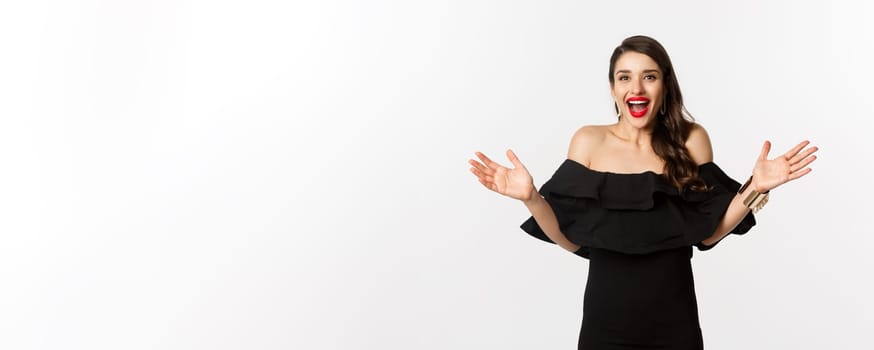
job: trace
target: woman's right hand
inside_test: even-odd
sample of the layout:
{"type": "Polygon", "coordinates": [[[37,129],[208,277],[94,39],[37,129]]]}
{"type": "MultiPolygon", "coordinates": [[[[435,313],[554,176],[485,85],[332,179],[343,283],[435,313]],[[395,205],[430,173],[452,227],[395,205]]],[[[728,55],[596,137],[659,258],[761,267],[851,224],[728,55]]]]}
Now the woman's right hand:
{"type": "Polygon", "coordinates": [[[507,150],[507,156],[515,168],[510,169],[499,164],[493,161],[480,152],[476,152],[477,157],[483,162],[481,163],[470,158],[469,162],[472,166],[471,171],[485,187],[500,194],[523,201],[527,201],[537,195],[535,189],[532,178],[527,169],[519,160],[512,150],[507,150]]]}

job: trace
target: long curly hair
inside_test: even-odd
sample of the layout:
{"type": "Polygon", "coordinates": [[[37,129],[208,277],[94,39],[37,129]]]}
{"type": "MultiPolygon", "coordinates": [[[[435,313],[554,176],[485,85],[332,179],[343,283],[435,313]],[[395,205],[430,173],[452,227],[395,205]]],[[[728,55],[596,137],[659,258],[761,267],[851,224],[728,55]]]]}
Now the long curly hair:
{"type": "Polygon", "coordinates": [[[612,87],[615,81],[614,76],[615,65],[620,56],[626,52],[637,52],[648,56],[657,63],[662,72],[664,88],[664,112],[658,111],[657,120],[652,135],[652,146],[656,154],[666,162],[664,175],[668,181],[680,190],[690,189],[696,191],[706,191],[707,187],[704,181],[699,177],[697,164],[693,161],[685,144],[694,124],[694,119],[689,112],[685,109],[681,92],[671,61],[664,47],[653,38],[641,35],[629,37],[622,41],[621,45],[616,47],[610,59],[609,78],[612,87]]]}

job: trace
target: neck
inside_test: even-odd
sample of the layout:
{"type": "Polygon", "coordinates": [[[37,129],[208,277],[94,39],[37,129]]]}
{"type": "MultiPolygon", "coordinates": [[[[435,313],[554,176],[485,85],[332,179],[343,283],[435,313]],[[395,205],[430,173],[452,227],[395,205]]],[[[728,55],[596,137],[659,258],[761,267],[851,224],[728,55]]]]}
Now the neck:
{"type": "Polygon", "coordinates": [[[643,128],[636,127],[632,125],[624,120],[621,120],[613,126],[612,131],[616,137],[624,141],[639,147],[650,147],[651,145],[653,126],[647,126],[643,128]]]}

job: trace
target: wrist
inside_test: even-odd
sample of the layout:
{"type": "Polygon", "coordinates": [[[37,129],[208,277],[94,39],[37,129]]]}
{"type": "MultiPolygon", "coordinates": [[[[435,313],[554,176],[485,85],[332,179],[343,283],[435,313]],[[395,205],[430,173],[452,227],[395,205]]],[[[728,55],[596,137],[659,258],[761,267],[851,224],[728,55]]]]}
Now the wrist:
{"type": "Polygon", "coordinates": [[[742,196],[743,200],[742,201],[743,205],[750,209],[755,213],[762,209],[768,201],[769,193],[768,195],[769,190],[763,188],[755,182],[754,176],[751,176],[742,186],[738,192],[738,194],[742,196]]]}
{"type": "Polygon", "coordinates": [[[762,193],[768,193],[770,190],[757,182],[755,177],[752,177],[752,182],[750,186],[757,192],[762,193]]]}
{"type": "Polygon", "coordinates": [[[540,194],[536,189],[536,187],[532,186],[532,188],[530,192],[527,197],[522,199],[522,202],[527,206],[528,206],[535,203],[543,197],[540,194]]]}
{"type": "Polygon", "coordinates": [[[771,191],[771,190],[768,189],[761,185],[757,184],[755,179],[753,179],[753,183],[749,185],[757,192],[762,193],[767,193],[771,191]]]}
{"type": "Polygon", "coordinates": [[[756,176],[751,176],[741,187],[738,193],[745,193],[748,189],[760,193],[765,193],[763,194],[769,193],[770,189],[766,187],[758,182],[756,176]]]}

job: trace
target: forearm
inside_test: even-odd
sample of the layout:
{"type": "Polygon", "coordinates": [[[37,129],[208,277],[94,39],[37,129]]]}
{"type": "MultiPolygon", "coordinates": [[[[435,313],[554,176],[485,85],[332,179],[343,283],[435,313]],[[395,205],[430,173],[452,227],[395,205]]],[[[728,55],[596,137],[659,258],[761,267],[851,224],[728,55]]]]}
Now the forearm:
{"type": "Polygon", "coordinates": [[[565,235],[561,232],[557,218],[552,208],[546,200],[535,191],[532,195],[530,199],[523,201],[540,228],[545,233],[547,237],[561,247],[571,252],[575,252],[581,247],[569,241],[565,235]]]}
{"type": "Polygon", "coordinates": [[[745,198],[753,191],[753,186],[748,186],[744,191],[735,195],[724,215],[712,235],[708,238],[702,241],[703,244],[710,246],[715,244],[731,232],[746,216],[751,210],[743,203],[745,198]]]}

